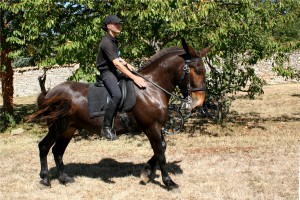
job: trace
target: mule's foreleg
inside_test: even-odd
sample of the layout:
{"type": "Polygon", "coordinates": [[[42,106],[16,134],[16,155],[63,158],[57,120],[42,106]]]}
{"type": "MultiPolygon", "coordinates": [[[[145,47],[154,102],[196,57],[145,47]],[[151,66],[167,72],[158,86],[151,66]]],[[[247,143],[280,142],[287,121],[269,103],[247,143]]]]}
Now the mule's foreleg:
{"type": "MultiPolygon", "coordinates": [[[[167,146],[162,133],[161,132],[154,129],[154,132],[151,133],[146,131],[146,133],[149,139],[151,145],[154,152],[154,157],[149,161],[153,160],[153,164],[155,159],[156,160],[161,170],[162,178],[163,182],[169,191],[170,190],[174,189],[179,187],[178,186],[171,178],[168,173],[166,169],[166,159],[165,154],[166,146],[167,146]]],[[[148,161],[147,165],[148,164],[151,166],[148,161]]],[[[149,128],[148,131],[151,131],[149,128]]]]}
{"type": "Polygon", "coordinates": [[[157,151],[153,151],[157,153],[155,153],[158,164],[161,170],[162,178],[163,182],[169,191],[170,190],[180,187],[171,179],[171,178],[168,173],[166,169],[166,159],[165,155],[166,147],[167,147],[166,143],[164,139],[163,133],[161,131],[160,136],[161,141],[157,143],[157,151]]]}
{"type": "Polygon", "coordinates": [[[157,155],[158,164],[159,164],[161,171],[163,183],[164,183],[168,190],[171,190],[179,187],[171,178],[168,173],[166,169],[166,160],[164,152],[163,154],[161,154],[157,155]]]}
{"type": "MultiPolygon", "coordinates": [[[[146,164],[142,172],[141,173],[141,177],[144,183],[148,183],[150,180],[154,180],[156,176],[155,171],[156,173],[156,166],[158,162],[156,156],[154,155],[146,164]]],[[[162,142],[161,142],[163,150],[163,153],[165,153],[167,145],[163,136],[162,134],[161,137],[162,142]]]]}
{"type": "Polygon", "coordinates": [[[65,150],[69,143],[71,139],[72,138],[67,138],[62,137],[56,142],[52,149],[52,151],[58,172],[59,172],[59,181],[61,184],[65,184],[74,182],[74,180],[73,178],[68,176],[65,172],[65,167],[63,161],[63,155],[65,151],[65,150]]]}
{"type": "Polygon", "coordinates": [[[161,143],[162,153],[157,155],[157,161],[160,167],[162,175],[162,179],[168,190],[172,190],[172,189],[180,187],[175,183],[176,182],[173,182],[171,178],[168,174],[167,170],[165,169],[166,163],[165,150],[166,152],[167,145],[166,141],[165,141],[163,133],[161,131],[161,143]]]}
{"type": "Polygon", "coordinates": [[[154,180],[155,176],[156,176],[155,171],[156,173],[156,169],[157,161],[156,156],[153,156],[145,165],[145,166],[141,173],[141,177],[144,184],[148,183],[150,180],[154,180]]]}

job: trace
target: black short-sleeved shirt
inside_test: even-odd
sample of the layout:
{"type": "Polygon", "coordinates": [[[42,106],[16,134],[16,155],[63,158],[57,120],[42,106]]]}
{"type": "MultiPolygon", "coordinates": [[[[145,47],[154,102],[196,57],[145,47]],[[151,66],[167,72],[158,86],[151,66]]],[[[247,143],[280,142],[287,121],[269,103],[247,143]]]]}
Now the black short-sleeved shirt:
{"type": "Polygon", "coordinates": [[[117,39],[108,34],[106,34],[102,39],[99,45],[98,53],[96,62],[96,66],[99,71],[101,71],[107,69],[112,70],[110,71],[115,71],[117,70],[112,61],[117,58],[118,58],[118,43],[117,39]]]}

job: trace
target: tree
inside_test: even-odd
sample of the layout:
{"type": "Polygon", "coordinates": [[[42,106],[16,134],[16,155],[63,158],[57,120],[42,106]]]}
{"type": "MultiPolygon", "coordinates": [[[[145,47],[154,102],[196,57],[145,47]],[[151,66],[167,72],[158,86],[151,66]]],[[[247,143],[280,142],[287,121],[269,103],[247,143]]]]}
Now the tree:
{"type": "MultiPolygon", "coordinates": [[[[35,64],[42,66],[46,66],[54,64],[80,63],[80,68],[72,79],[79,80],[93,81],[96,72],[94,64],[99,41],[104,33],[101,29],[103,20],[108,14],[115,14],[123,19],[123,33],[119,39],[122,56],[129,58],[132,62],[138,65],[146,58],[163,48],[174,45],[180,45],[180,38],[183,37],[195,47],[199,48],[209,45],[213,45],[213,50],[210,57],[207,61],[212,68],[208,90],[221,99],[227,94],[233,94],[239,91],[246,91],[251,97],[262,92],[263,82],[256,75],[251,66],[260,60],[268,58],[273,55],[280,58],[286,53],[299,48],[299,40],[286,37],[290,33],[280,34],[282,25],[296,26],[299,15],[300,2],[296,0],[264,0],[242,0],[238,1],[228,0],[172,0],[168,1],[162,0],[116,0],[90,1],[86,0],[66,1],[19,0],[4,2],[0,4],[2,25],[1,34],[1,54],[6,55],[2,61],[1,74],[6,74],[10,79],[2,79],[2,85],[9,85],[3,95],[5,111],[12,112],[12,76],[10,64],[13,60],[25,54],[31,56],[35,64]],[[9,26],[5,25],[10,19],[9,26]]],[[[295,27],[293,33],[300,33],[295,27]]]]}
{"type": "Polygon", "coordinates": [[[0,43],[1,54],[0,61],[0,76],[2,84],[3,106],[5,112],[2,116],[4,123],[14,123],[13,116],[13,74],[12,63],[13,57],[17,54],[21,44],[23,42],[16,37],[19,33],[17,30],[19,28],[19,24],[17,22],[21,18],[13,12],[7,9],[3,9],[3,3],[0,7],[0,30],[1,28],[0,43]]]}

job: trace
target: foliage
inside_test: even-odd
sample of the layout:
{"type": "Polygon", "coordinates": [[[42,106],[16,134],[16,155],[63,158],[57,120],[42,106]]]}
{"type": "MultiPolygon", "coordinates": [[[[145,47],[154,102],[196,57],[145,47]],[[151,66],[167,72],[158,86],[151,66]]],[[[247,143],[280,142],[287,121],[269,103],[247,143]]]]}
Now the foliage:
{"type": "Polygon", "coordinates": [[[258,77],[256,75],[253,68],[248,67],[242,68],[238,66],[232,61],[228,61],[222,62],[221,66],[217,67],[219,63],[217,61],[214,65],[212,60],[207,59],[206,61],[209,67],[207,74],[206,90],[207,100],[212,101],[216,104],[216,112],[214,118],[217,123],[222,124],[226,118],[228,113],[230,109],[231,103],[234,99],[234,94],[239,91],[246,92],[249,98],[253,99],[257,95],[263,93],[262,87],[266,83],[258,77]]]}
{"type": "MultiPolygon", "coordinates": [[[[216,69],[211,71],[208,84],[208,91],[220,99],[229,94],[234,94],[239,91],[245,91],[251,98],[262,92],[263,82],[256,75],[251,66],[260,60],[269,58],[275,55],[275,69],[283,75],[289,75],[296,78],[297,71],[292,73],[289,67],[280,67],[285,54],[299,48],[299,19],[300,2],[296,0],[264,0],[242,0],[238,1],[228,0],[172,0],[168,1],[162,0],[113,0],[94,1],[82,0],[69,1],[61,0],[46,1],[40,0],[35,1],[29,0],[16,0],[1,3],[0,9],[4,19],[9,21],[8,25],[0,32],[7,37],[5,46],[1,41],[1,50],[11,48],[9,56],[13,61],[20,57],[30,57],[33,64],[41,66],[70,63],[80,63],[80,68],[72,79],[78,80],[94,81],[96,70],[94,65],[100,38],[105,34],[101,29],[104,18],[109,14],[115,14],[123,19],[123,32],[119,38],[122,57],[128,58],[131,62],[140,65],[147,58],[163,48],[175,45],[180,45],[180,38],[184,37],[191,45],[199,49],[208,45],[213,45],[213,50],[210,55],[208,62],[216,69]]],[[[3,72],[6,68],[1,68],[3,72]]]]}
{"type": "Polygon", "coordinates": [[[4,131],[8,126],[14,127],[16,124],[16,119],[15,121],[14,116],[7,112],[3,112],[3,115],[0,115],[0,132],[4,131]]]}

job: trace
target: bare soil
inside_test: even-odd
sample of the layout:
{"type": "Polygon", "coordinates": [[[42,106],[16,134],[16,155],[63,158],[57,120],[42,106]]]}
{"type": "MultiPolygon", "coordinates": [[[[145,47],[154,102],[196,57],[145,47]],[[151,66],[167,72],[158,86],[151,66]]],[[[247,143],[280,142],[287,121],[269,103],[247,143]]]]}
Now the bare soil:
{"type": "MultiPolygon", "coordinates": [[[[0,134],[0,199],[143,199],[266,199],[299,199],[299,163],[300,99],[300,84],[282,84],[265,86],[265,93],[254,100],[245,99],[240,97],[233,102],[230,119],[225,128],[210,123],[205,119],[190,119],[188,125],[183,132],[176,135],[166,135],[168,147],[166,152],[167,162],[167,168],[172,178],[180,187],[180,191],[176,193],[167,191],[162,183],[160,171],[158,169],[156,179],[146,185],[140,184],[140,173],[144,165],[153,154],[147,138],[143,135],[137,135],[133,137],[122,135],[119,140],[110,142],[95,136],[84,137],[78,135],[72,140],[67,149],[64,158],[67,173],[75,179],[75,183],[64,185],[59,184],[53,158],[50,151],[48,158],[48,165],[53,178],[51,188],[44,187],[40,183],[39,172],[40,168],[37,144],[45,136],[46,129],[39,125],[22,123],[18,125],[24,129],[25,133],[17,135],[12,135],[8,132],[0,134]]],[[[34,97],[30,100],[14,100],[17,106],[34,104],[34,97]]]]}

